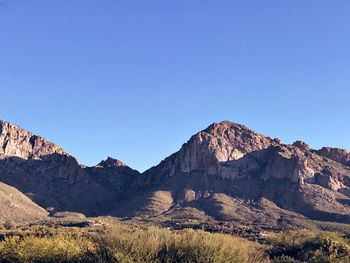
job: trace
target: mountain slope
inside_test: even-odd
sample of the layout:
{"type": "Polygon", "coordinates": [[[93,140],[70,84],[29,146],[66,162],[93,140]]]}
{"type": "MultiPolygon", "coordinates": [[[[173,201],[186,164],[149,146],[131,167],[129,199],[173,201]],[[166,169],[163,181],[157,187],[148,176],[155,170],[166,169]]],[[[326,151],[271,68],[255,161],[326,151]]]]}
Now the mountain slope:
{"type": "Polygon", "coordinates": [[[2,183],[0,183],[0,222],[8,220],[19,222],[26,221],[31,221],[45,218],[48,214],[45,210],[34,203],[31,200],[16,189],[12,187],[2,183]]]}

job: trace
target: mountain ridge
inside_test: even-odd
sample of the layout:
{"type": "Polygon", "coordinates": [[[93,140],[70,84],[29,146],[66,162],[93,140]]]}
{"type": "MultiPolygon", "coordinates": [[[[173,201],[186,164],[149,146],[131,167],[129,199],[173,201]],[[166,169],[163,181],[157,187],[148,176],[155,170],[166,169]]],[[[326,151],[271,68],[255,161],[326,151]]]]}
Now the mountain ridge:
{"type": "Polygon", "coordinates": [[[116,159],[109,157],[95,166],[89,167],[84,166],[58,146],[17,126],[0,121],[0,149],[0,181],[16,188],[27,195],[36,203],[45,208],[53,207],[57,211],[83,212],[87,215],[112,215],[128,219],[150,220],[160,222],[183,221],[195,219],[202,221],[212,220],[233,222],[237,224],[258,224],[262,226],[278,228],[287,225],[294,225],[301,220],[317,220],[350,223],[350,153],[343,149],[325,147],[318,150],[311,149],[305,142],[297,141],[292,144],[284,144],[279,140],[257,133],[243,125],[227,121],[213,124],[194,135],[176,152],[142,174],[116,159]]]}

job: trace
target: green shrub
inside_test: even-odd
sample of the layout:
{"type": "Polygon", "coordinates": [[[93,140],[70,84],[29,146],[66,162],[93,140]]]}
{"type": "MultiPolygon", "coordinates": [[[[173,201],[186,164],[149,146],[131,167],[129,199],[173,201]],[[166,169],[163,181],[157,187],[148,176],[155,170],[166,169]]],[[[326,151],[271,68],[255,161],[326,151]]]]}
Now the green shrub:
{"type": "Polygon", "coordinates": [[[272,235],[270,240],[272,247],[270,255],[274,258],[274,262],[294,262],[292,261],[282,261],[285,260],[294,259],[299,261],[316,262],[350,262],[350,250],[349,241],[341,236],[340,234],[327,232],[313,232],[304,230],[306,231],[291,231],[272,235]]]}
{"type": "Polygon", "coordinates": [[[6,220],[3,224],[3,227],[7,230],[9,230],[13,228],[14,226],[14,225],[10,220],[6,220]]]}

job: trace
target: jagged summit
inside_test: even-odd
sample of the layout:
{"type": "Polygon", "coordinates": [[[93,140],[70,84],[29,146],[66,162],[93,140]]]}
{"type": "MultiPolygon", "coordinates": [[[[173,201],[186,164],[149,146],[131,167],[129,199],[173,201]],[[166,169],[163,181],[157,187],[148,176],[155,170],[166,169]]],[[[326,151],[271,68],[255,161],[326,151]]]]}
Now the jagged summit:
{"type": "Polygon", "coordinates": [[[219,122],[215,122],[211,124],[205,129],[203,131],[210,133],[210,131],[216,128],[221,127],[222,129],[229,128],[234,128],[250,130],[248,127],[242,124],[226,120],[219,122]]]}
{"type": "Polygon", "coordinates": [[[108,167],[127,167],[127,165],[123,162],[117,159],[115,159],[111,157],[107,157],[107,159],[100,162],[97,166],[108,167]]]}
{"type": "Polygon", "coordinates": [[[310,146],[306,143],[302,141],[298,140],[296,141],[292,144],[292,145],[301,149],[307,150],[310,151],[312,150],[310,146]]]}
{"type": "MultiPolygon", "coordinates": [[[[166,175],[172,175],[178,172],[187,173],[197,171],[208,171],[211,173],[217,173],[222,170],[225,163],[239,159],[246,155],[246,154],[273,146],[279,145],[279,140],[269,138],[253,131],[243,125],[228,121],[224,121],[219,123],[213,123],[207,128],[192,136],[189,141],[182,146],[180,150],[165,160],[157,167],[150,169],[152,170],[156,169],[160,170],[160,173],[166,175]]],[[[144,173],[148,174],[149,170],[144,173]]]]}
{"type": "MultiPolygon", "coordinates": [[[[117,159],[111,157],[107,157],[107,159],[100,162],[97,166],[91,168],[104,168],[104,170],[98,175],[100,176],[99,180],[102,184],[101,178],[104,178],[106,175],[109,176],[111,175],[109,171],[108,173],[107,170],[112,170],[112,175],[122,175],[135,176],[140,174],[138,171],[131,168],[128,165],[121,161],[117,159]]],[[[95,170],[96,172],[96,169],[92,169],[95,170]]]]}

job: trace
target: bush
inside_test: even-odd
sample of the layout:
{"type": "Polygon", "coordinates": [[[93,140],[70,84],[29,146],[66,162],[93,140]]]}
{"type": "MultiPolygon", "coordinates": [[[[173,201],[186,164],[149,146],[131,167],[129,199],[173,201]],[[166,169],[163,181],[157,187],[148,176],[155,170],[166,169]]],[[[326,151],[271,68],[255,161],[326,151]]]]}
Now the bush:
{"type": "Polygon", "coordinates": [[[243,239],[221,234],[212,234],[201,231],[185,230],[174,232],[169,230],[152,227],[147,228],[139,226],[134,226],[117,223],[113,223],[108,227],[107,234],[101,237],[96,241],[100,250],[100,254],[105,256],[105,260],[109,262],[187,262],[243,262],[268,262],[267,257],[263,252],[262,247],[255,243],[243,239]]]}
{"type": "Polygon", "coordinates": [[[166,229],[121,223],[111,219],[105,225],[98,227],[88,227],[84,228],[70,227],[69,228],[60,226],[60,221],[56,220],[48,224],[44,223],[33,225],[23,225],[16,228],[2,233],[6,238],[0,244],[0,263],[21,263],[78,262],[111,262],[126,263],[130,262],[149,263],[191,262],[196,263],[247,262],[269,262],[262,246],[256,243],[227,235],[207,233],[203,231],[186,230],[178,231],[173,231],[166,229]]]}
{"type": "Polygon", "coordinates": [[[274,262],[294,262],[303,261],[312,262],[350,262],[350,250],[349,241],[345,239],[339,234],[335,233],[323,232],[299,231],[290,231],[285,233],[279,233],[272,236],[270,241],[272,246],[271,255],[274,259],[274,262]],[[299,261],[287,261],[293,259],[299,261]]]}
{"type": "Polygon", "coordinates": [[[91,262],[142,263],[170,263],[174,262],[195,263],[230,263],[271,262],[277,263],[324,262],[350,262],[350,241],[339,234],[327,232],[297,231],[290,231],[283,233],[269,234],[269,244],[263,245],[240,238],[222,234],[214,234],[198,230],[189,229],[177,231],[173,231],[166,229],[141,225],[122,223],[112,219],[104,219],[102,224],[82,228],[76,227],[65,227],[68,222],[56,219],[48,222],[42,222],[31,225],[18,225],[8,230],[0,230],[0,244],[0,263],[41,263],[58,262],[87,263],[91,262]]]}
{"type": "Polygon", "coordinates": [[[23,239],[16,237],[11,237],[0,243],[0,263],[24,262],[28,263],[37,262],[43,263],[56,262],[96,262],[95,252],[96,248],[92,242],[84,238],[73,238],[70,236],[64,236],[60,235],[52,238],[42,237],[27,237],[23,239]]]}

